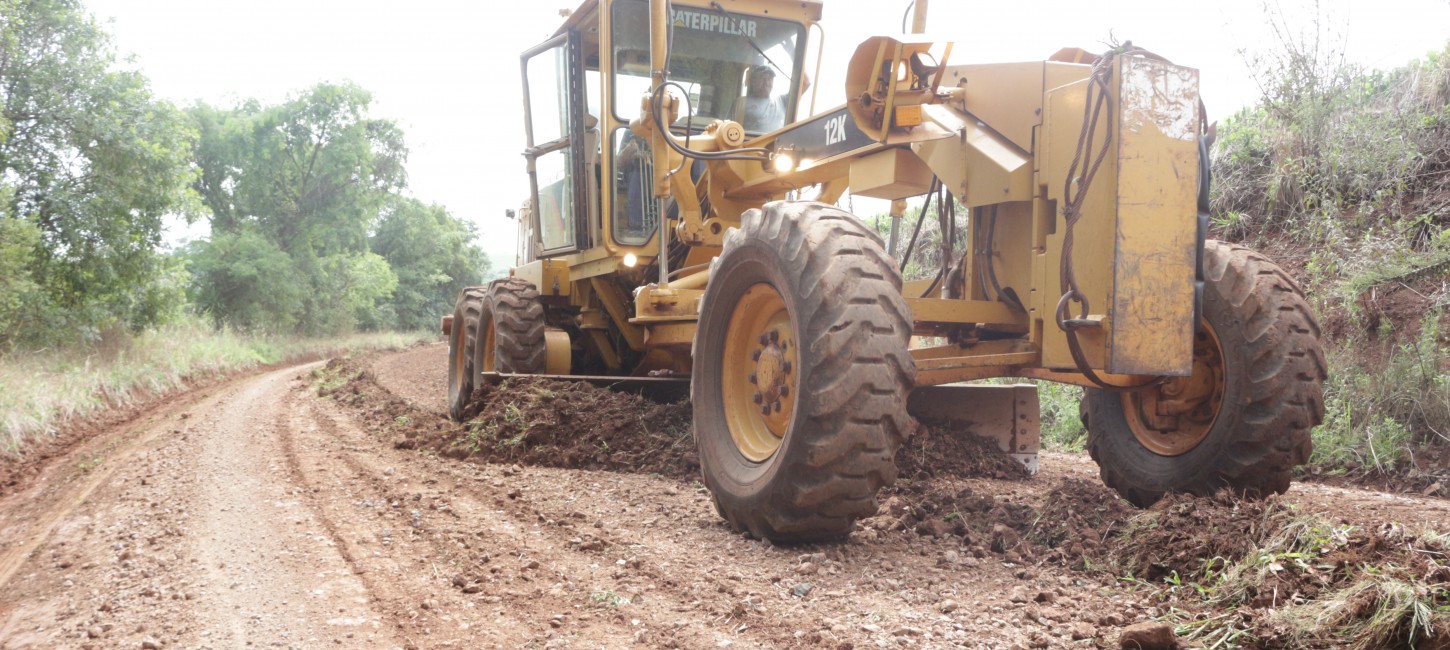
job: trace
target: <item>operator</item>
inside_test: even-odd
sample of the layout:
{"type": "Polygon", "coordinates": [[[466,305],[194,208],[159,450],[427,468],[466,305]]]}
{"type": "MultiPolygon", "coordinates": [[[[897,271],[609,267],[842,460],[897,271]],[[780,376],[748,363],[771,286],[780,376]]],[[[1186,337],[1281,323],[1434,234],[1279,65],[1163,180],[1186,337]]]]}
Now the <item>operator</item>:
{"type": "Polygon", "coordinates": [[[775,97],[770,96],[776,74],[768,64],[753,65],[748,72],[747,89],[742,115],[742,124],[747,131],[760,133],[774,130],[784,125],[787,108],[787,98],[785,94],[775,97]]]}

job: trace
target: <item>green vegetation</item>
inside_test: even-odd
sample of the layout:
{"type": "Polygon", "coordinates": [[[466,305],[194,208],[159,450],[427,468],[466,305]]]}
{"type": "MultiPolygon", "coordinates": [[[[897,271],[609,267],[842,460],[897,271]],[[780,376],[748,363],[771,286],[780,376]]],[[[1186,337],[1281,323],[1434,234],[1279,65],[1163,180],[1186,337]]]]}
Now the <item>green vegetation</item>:
{"type": "Polygon", "coordinates": [[[108,347],[92,352],[69,351],[42,355],[12,355],[0,361],[0,451],[16,452],[31,438],[53,434],[70,421],[107,408],[125,406],[138,400],[223,374],[302,357],[380,348],[401,348],[424,338],[425,334],[372,333],[325,339],[239,333],[229,328],[217,330],[192,318],[163,326],[111,343],[108,347]]]}
{"type": "Polygon", "coordinates": [[[159,251],[163,215],[174,214],[197,219],[202,207],[189,187],[195,175],[190,156],[196,133],[180,109],[154,98],[140,74],[115,71],[107,37],[76,0],[10,0],[0,4],[0,192],[0,268],[6,272],[0,282],[0,352],[22,343],[45,345],[99,339],[107,330],[141,330],[174,317],[183,294],[175,263],[159,251]]]}
{"type": "MultiPolygon", "coordinates": [[[[1167,617],[1192,647],[1232,648],[1247,640],[1272,641],[1272,647],[1299,648],[1414,648],[1450,627],[1450,570],[1443,562],[1450,549],[1446,536],[1432,530],[1410,531],[1391,523],[1372,531],[1332,522],[1321,515],[1305,515],[1276,502],[1267,507],[1251,532],[1249,552],[1230,557],[1216,556],[1185,573],[1173,572],[1154,585],[1130,577],[1124,580],[1157,591],[1160,598],[1186,606],[1173,608],[1167,617]]],[[[1139,513],[1129,530],[1151,530],[1159,511],[1139,513]]],[[[1132,548],[1132,531],[1123,547],[1132,548]]]]}
{"type": "Polygon", "coordinates": [[[481,283],[491,270],[471,224],[405,195],[407,150],[403,132],[394,122],[369,115],[370,93],[352,84],[320,84],[274,106],[248,100],[230,109],[199,104],[183,110],[153,96],[143,75],[119,70],[109,38],[79,0],[0,0],[0,388],[0,449],[16,451],[32,436],[49,434],[78,416],[184,385],[187,380],[329,350],[399,345],[420,336],[381,332],[433,330],[463,286],[481,283]],[[210,224],[210,236],[170,252],[162,244],[164,215],[210,224]]]}
{"type": "Polygon", "coordinates": [[[1434,312],[1425,316],[1418,335],[1403,343],[1381,342],[1383,363],[1375,367],[1357,362],[1346,349],[1337,350],[1329,359],[1334,370],[1326,387],[1326,421],[1315,433],[1314,463],[1334,468],[1354,468],[1376,473],[1387,473],[1405,469],[1415,452],[1415,438],[1446,443],[1450,440],[1450,378],[1443,370],[1448,354],[1440,332],[1440,313],[1434,312]]]}
{"type": "Polygon", "coordinates": [[[369,115],[371,94],[353,84],[319,84],[273,106],[249,100],[229,109],[199,104],[183,110],[154,97],[140,73],[118,70],[110,39],[78,0],[2,0],[0,10],[0,352],[66,348],[83,351],[197,315],[210,320],[214,327],[265,336],[341,336],[358,330],[431,329],[451,307],[460,287],[482,282],[491,264],[476,244],[473,225],[405,195],[407,146],[396,123],[369,115]],[[161,245],[164,215],[208,223],[211,235],[170,253],[161,245]]]}
{"type": "Polygon", "coordinates": [[[1314,432],[1314,463],[1332,471],[1401,472],[1409,468],[1418,445],[1450,442],[1450,363],[1440,325],[1443,308],[1450,303],[1450,185],[1450,47],[1391,71],[1367,70],[1345,63],[1340,42],[1316,21],[1299,30],[1271,14],[1281,47],[1252,61],[1264,98],[1218,127],[1213,198],[1215,236],[1273,252],[1303,282],[1325,332],[1329,367],[1326,422],[1314,432]]]}

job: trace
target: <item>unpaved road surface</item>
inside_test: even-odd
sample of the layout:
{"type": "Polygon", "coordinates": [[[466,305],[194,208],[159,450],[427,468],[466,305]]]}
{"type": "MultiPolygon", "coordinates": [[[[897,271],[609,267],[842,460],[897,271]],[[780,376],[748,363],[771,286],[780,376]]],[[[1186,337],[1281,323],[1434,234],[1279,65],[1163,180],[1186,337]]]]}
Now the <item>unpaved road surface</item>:
{"type": "MultiPolygon", "coordinates": [[[[884,494],[883,514],[840,543],[779,548],[729,531],[696,481],[665,475],[466,462],[395,444],[375,413],[318,396],[311,364],[246,377],[166,402],[60,456],[0,502],[0,648],[850,648],[905,647],[944,648],[1115,647],[1119,627],[1164,613],[1160,601],[1109,574],[1079,571],[1039,554],[998,551],[1001,534],[983,539],[893,525],[892,511],[915,494],[952,494],[1007,505],[1041,503],[1054,488],[1096,482],[1096,469],[1084,455],[1047,454],[1040,475],[1027,481],[923,473],[909,480],[915,491],[884,494]]],[[[1450,522],[1446,501],[1297,484],[1285,500],[1362,526],[1450,522]]],[[[366,361],[377,384],[424,413],[441,414],[445,350],[435,344],[366,361]]]]}

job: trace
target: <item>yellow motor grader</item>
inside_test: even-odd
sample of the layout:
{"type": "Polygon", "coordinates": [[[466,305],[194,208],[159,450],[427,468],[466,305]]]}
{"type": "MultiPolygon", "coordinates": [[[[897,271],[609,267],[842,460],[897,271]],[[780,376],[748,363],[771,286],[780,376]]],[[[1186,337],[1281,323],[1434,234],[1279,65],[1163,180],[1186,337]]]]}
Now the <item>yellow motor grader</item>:
{"type": "Polygon", "coordinates": [[[820,79],[823,2],[806,0],[586,0],[551,38],[521,55],[529,198],[519,215],[519,261],[507,278],[464,290],[442,328],[450,341],[449,402],[457,419],[476,385],[517,375],[549,375],[615,383],[688,384],[704,480],[721,514],[739,529],[780,542],[837,537],[876,509],[875,494],[895,479],[894,455],[918,417],[962,420],[1031,466],[1037,460],[1039,407],[1033,385],[966,385],[967,381],[1013,376],[1084,386],[1082,417],[1104,481],[1136,505],[1148,505],[1170,491],[1281,493],[1310,451],[1310,429],[1321,421],[1325,369],[1318,329],[1299,286],[1274,263],[1251,250],[1206,239],[1209,168],[1197,72],[1127,44],[1099,56],[1068,48],[1043,61],[963,65],[951,60],[952,42],[923,35],[928,1],[916,0],[912,33],[874,37],[858,45],[846,71],[845,105],[815,113],[807,78],[820,79]],[[928,279],[904,282],[896,227],[908,198],[923,196],[940,225],[940,268],[928,279]],[[847,193],[891,201],[892,241],[837,204],[847,193]]]}

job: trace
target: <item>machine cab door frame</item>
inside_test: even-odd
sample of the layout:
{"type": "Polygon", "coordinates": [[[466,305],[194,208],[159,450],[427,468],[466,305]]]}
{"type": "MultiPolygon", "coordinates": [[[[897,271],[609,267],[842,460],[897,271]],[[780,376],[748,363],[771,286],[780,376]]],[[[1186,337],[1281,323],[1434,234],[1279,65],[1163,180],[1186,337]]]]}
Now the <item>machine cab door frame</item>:
{"type": "Polygon", "coordinates": [[[585,152],[581,151],[584,140],[586,106],[582,70],[582,40],[577,30],[570,30],[526,51],[521,57],[527,147],[524,153],[529,175],[534,258],[551,257],[580,250],[589,247],[589,210],[585,152]]]}

